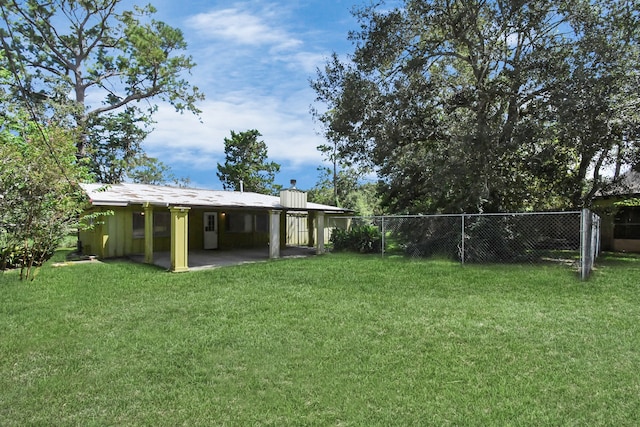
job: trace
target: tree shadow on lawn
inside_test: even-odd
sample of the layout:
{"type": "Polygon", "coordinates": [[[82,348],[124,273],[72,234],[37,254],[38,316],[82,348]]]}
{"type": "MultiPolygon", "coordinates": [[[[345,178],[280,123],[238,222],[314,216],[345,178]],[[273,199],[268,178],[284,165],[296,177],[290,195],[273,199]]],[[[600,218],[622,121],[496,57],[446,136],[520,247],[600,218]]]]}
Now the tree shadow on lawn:
{"type": "Polygon", "coordinates": [[[596,260],[596,265],[605,266],[613,266],[636,267],[640,267],[640,254],[635,253],[619,252],[602,252],[596,260]]]}

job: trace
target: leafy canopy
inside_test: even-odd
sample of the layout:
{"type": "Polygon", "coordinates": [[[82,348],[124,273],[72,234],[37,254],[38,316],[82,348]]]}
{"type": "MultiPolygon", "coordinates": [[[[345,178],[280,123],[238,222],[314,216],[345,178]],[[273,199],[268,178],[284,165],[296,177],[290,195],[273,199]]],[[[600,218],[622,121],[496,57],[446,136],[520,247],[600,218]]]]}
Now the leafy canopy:
{"type": "Polygon", "coordinates": [[[268,162],[268,152],[266,143],[258,138],[262,136],[258,130],[253,129],[238,133],[231,131],[231,138],[224,138],[225,154],[225,164],[217,164],[217,175],[223,185],[224,189],[239,191],[242,186],[245,191],[267,194],[276,194],[281,187],[275,184],[275,175],[280,169],[280,165],[274,162],[268,162]]]}
{"type": "Polygon", "coordinates": [[[392,9],[380,3],[355,10],[361,28],[350,35],[355,50],[347,61],[334,54],[312,83],[323,109],[316,108],[315,115],[324,125],[326,135],[341,159],[374,168],[379,175],[384,204],[393,212],[476,212],[558,208],[588,205],[595,192],[604,185],[603,170],[609,168],[617,172],[638,162],[639,119],[637,114],[639,82],[638,56],[639,2],[635,0],[564,0],[559,2],[506,0],[406,0],[392,9]]]}
{"type": "Polygon", "coordinates": [[[55,0],[44,2],[40,0],[8,0],[0,3],[0,38],[6,54],[5,67],[19,77],[10,88],[15,97],[26,98],[50,114],[66,114],[69,122],[79,129],[74,138],[78,158],[87,158],[90,170],[98,180],[106,182],[120,182],[142,153],[141,142],[151,129],[153,113],[157,110],[156,101],[169,102],[177,111],[199,113],[196,103],[204,98],[201,92],[183,76],[195,66],[191,57],[183,54],[186,44],[181,31],[153,18],[155,10],[151,5],[122,11],[121,0],[55,0]],[[67,110],[62,110],[61,105],[69,105],[67,110]]]}

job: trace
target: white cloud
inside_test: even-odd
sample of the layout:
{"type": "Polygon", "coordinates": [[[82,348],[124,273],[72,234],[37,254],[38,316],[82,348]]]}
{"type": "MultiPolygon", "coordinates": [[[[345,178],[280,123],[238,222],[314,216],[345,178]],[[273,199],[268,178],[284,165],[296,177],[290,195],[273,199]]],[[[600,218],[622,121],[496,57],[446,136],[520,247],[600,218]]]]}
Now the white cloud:
{"type": "Polygon", "coordinates": [[[154,117],[157,123],[144,144],[146,152],[170,165],[177,176],[190,176],[196,185],[210,187],[216,178],[217,164],[224,162],[224,139],[230,137],[230,130],[240,132],[257,128],[268,147],[268,159],[281,164],[284,183],[290,177],[298,177],[300,184],[305,178],[313,180],[317,175],[317,166],[324,162],[316,147],[325,143],[324,138],[316,133],[317,124],[313,122],[308,108],[316,97],[307,80],[315,75],[315,68],[322,65],[329,54],[313,52],[326,49],[317,42],[317,34],[309,41],[309,31],[296,32],[296,23],[290,14],[297,12],[295,7],[259,0],[242,3],[229,3],[221,7],[208,9],[183,21],[192,56],[198,65],[189,80],[206,92],[207,99],[198,105],[201,110],[202,123],[191,114],[180,115],[169,105],[161,103],[154,117]]]}
{"type": "Polygon", "coordinates": [[[224,138],[230,137],[230,131],[242,132],[251,129],[257,129],[267,145],[269,159],[278,163],[294,165],[309,164],[312,168],[321,163],[322,159],[316,147],[324,142],[323,138],[315,133],[313,121],[308,111],[309,92],[305,91],[282,99],[271,97],[256,97],[246,93],[227,94],[224,99],[207,101],[200,106],[202,110],[202,123],[193,115],[176,113],[170,105],[161,105],[155,116],[157,123],[154,130],[145,141],[145,148],[150,154],[158,157],[165,162],[186,164],[195,169],[215,169],[216,162],[224,161],[224,138]]]}
{"type": "Polygon", "coordinates": [[[291,50],[302,45],[302,41],[285,31],[274,23],[269,22],[263,18],[276,18],[274,14],[265,9],[255,12],[248,10],[247,5],[240,4],[233,7],[198,14],[187,19],[187,25],[197,31],[201,37],[218,41],[222,40],[236,44],[257,47],[270,46],[273,51],[291,50]]]}
{"type": "Polygon", "coordinates": [[[281,59],[288,63],[288,68],[290,69],[301,70],[308,74],[315,74],[316,69],[322,67],[325,63],[328,57],[326,54],[315,53],[311,52],[298,52],[285,58],[281,59]]]}

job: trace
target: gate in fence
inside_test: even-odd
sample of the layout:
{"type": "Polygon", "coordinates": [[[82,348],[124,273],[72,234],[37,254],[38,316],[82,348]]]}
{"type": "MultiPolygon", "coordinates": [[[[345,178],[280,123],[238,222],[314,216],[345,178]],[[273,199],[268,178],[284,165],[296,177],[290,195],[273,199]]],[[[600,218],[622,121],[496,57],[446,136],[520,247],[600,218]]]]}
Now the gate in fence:
{"type": "Polygon", "coordinates": [[[329,226],[335,230],[352,231],[360,229],[366,232],[377,231],[372,238],[380,240],[367,245],[384,255],[399,254],[412,257],[443,257],[465,263],[537,263],[550,262],[563,263],[578,269],[582,279],[586,279],[591,272],[600,247],[600,217],[585,208],[581,211],[569,212],[469,214],[403,216],[349,217],[331,218],[329,226]]]}

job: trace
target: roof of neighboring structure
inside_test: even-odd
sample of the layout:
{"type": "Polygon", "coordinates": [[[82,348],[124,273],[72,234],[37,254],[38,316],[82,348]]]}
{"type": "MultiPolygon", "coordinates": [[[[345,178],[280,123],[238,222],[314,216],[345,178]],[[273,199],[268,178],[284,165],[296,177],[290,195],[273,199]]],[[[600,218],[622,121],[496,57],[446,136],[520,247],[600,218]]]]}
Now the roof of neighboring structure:
{"type": "Polygon", "coordinates": [[[600,191],[598,195],[600,197],[631,196],[640,194],[640,172],[631,170],[621,175],[619,180],[600,191]]]}
{"type": "Polygon", "coordinates": [[[307,202],[305,209],[297,209],[287,208],[282,205],[280,197],[248,192],[213,190],[126,183],[116,184],[85,183],[80,185],[87,195],[92,206],[119,206],[142,205],[146,203],[156,206],[172,206],[261,209],[321,211],[328,213],[346,213],[351,211],[347,209],[307,202]]]}

